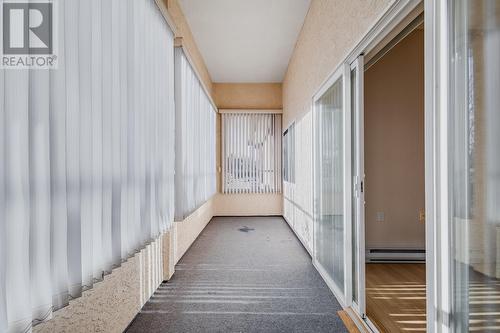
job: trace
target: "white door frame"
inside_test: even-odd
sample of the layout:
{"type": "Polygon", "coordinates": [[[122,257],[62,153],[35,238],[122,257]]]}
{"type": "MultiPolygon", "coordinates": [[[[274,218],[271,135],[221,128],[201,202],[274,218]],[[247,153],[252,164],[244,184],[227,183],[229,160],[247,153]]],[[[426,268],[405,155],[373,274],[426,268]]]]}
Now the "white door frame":
{"type": "Polygon", "coordinates": [[[448,67],[449,55],[449,6],[448,1],[437,1],[425,0],[425,116],[426,199],[426,235],[427,313],[427,332],[451,332],[451,297],[452,293],[451,266],[451,231],[449,227],[448,206],[448,139],[449,79],[448,67]]]}
{"type": "Polygon", "coordinates": [[[350,66],[351,72],[356,70],[356,83],[355,87],[350,86],[356,90],[351,92],[356,99],[356,108],[351,110],[355,120],[353,126],[355,139],[352,143],[352,148],[356,155],[356,165],[353,165],[354,173],[352,176],[353,182],[353,194],[355,198],[352,204],[354,208],[354,213],[353,220],[356,224],[356,230],[357,232],[355,241],[357,248],[357,265],[356,269],[358,274],[357,285],[358,297],[357,304],[352,297],[352,306],[363,319],[366,317],[365,272],[365,208],[364,185],[365,178],[364,165],[364,56],[360,55],[350,66]]]}

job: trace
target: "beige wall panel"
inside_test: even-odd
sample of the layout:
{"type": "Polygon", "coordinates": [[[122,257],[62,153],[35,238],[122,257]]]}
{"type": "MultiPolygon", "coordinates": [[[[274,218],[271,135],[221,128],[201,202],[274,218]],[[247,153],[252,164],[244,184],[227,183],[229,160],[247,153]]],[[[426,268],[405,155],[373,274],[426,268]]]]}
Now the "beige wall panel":
{"type": "Polygon", "coordinates": [[[93,289],[84,292],[82,297],[72,300],[68,306],[55,312],[53,319],[36,327],[32,330],[37,333],[68,332],[78,333],[95,332],[121,333],[128,325],[163,280],[162,253],[163,237],[161,237],[137,254],[105,277],[104,281],[95,284],[93,289]]]}
{"type": "Polygon", "coordinates": [[[425,210],[424,103],[424,30],[416,30],[397,45],[378,62],[365,72],[365,148],[366,200],[365,220],[366,226],[366,247],[425,248],[425,223],[419,220],[419,212],[425,210]],[[384,212],[385,221],[377,221],[377,212],[384,212]]]}
{"type": "Polygon", "coordinates": [[[283,198],[281,194],[220,194],[216,196],[217,207],[216,212],[216,216],[281,216],[283,213],[283,198]]]}
{"type": "Polygon", "coordinates": [[[311,110],[312,98],[323,82],[341,62],[388,7],[393,0],[313,0],[307,15],[288,68],[283,85],[284,129],[294,120],[302,118],[303,115],[311,110]]]}
{"type": "Polygon", "coordinates": [[[216,210],[216,203],[215,205],[216,196],[214,196],[187,218],[181,222],[175,222],[173,226],[174,240],[174,259],[175,265],[179,261],[199,235],[210,221],[215,214],[216,210]]]}
{"type": "Polygon", "coordinates": [[[282,109],[282,83],[214,83],[214,88],[215,102],[220,109],[282,109]]]}
{"type": "Polygon", "coordinates": [[[171,279],[175,271],[175,256],[174,258],[175,251],[174,244],[175,246],[174,237],[174,232],[170,229],[163,237],[162,255],[163,265],[163,280],[167,281],[171,279]]]}

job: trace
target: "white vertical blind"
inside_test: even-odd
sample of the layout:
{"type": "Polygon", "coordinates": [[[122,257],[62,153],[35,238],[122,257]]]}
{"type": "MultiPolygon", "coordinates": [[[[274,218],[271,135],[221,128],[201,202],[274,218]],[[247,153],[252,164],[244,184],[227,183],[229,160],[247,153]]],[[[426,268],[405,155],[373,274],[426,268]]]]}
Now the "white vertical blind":
{"type": "Polygon", "coordinates": [[[233,113],[227,113],[222,115],[223,127],[223,191],[228,194],[249,193],[281,193],[282,182],[281,175],[281,162],[282,158],[281,143],[281,114],[233,113]]]}
{"type": "Polygon", "coordinates": [[[53,70],[0,70],[0,254],[0,332],[30,332],[32,326],[51,317],[52,311],[61,308],[88,288],[168,228],[173,219],[174,203],[174,58],[173,35],[153,0],[67,0],[56,2],[59,7],[58,55],[59,67],[53,70]]]}
{"type": "Polygon", "coordinates": [[[216,193],[216,111],[189,62],[181,47],[175,50],[175,77],[176,119],[175,151],[176,157],[175,170],[176,168],[175,185],[176,198],[175,205],[175,220],[181,221],[201,206],[216,193]]]}

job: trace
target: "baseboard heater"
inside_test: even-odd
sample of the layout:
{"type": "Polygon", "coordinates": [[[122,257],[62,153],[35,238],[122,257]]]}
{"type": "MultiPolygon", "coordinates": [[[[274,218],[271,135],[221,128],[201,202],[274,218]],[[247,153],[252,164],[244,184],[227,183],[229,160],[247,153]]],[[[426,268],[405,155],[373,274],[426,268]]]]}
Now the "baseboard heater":
{"type": "Polygon", "coordinates": [[[425,249],[392,249],[372,248],[366,250],[366,262],[369,263],[423,263],[425,262],[425,249]]]}

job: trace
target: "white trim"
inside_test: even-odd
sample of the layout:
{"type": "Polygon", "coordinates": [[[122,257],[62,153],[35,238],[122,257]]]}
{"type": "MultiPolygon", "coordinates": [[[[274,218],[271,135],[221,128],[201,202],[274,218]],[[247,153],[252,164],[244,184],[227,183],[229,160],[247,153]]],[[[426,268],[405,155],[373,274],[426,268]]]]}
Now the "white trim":
{"type": "Polygon", "coordinates": [[[344,114],[343,118],[344,136],[343,152],[344,184],[344,198],[343,202],[344,208],[344,280],[345,302],[348,306],[352,304],[352,147],[352,121],[351,94],[351,72],[349,64],[345,64],[343,68],[343,108],[344,114]]]}
{"type": "Polygon", "coordinates": [[[356,86],[353,88],[356,89],[356,108],[353,112],[356,116],[355,133],[356,141],[352,144],[357,155],[357,161],[354,184],[353,188],[356,193],[355,209],[357,229],[356,239],[358,251],[357,266],[358,278],[357,283],[358,297],[357,304],[353,302],[361,318],[366,319],[366,279],[365,270],[366,266],[365,253],[366,244],[365,243],[365,199],[364,188],[361,192],[361,184],[365,182],[364,161],[364,58],[361,54],[350,66],[351,71],[356,69],[356,86]]]}
{"type": "Polygon", "coordinates": [[[400,20],[402,21],[398,21],[392,30],[387,34],[379,39],[378,38],[379,42],[374,45],[369,52],[365,54],[365,64],[373,61],[373,58],[380,54],[388,45],[399,39],[405,30],[409,29],[419,16],[422,16],[422,21],[419,23],[422,24],[423,20],[424,4],[421,0],[418,5],[408,13],[409,14],[400,20]]]}
{"type": "Polygon", "coordinates": [[[174,35],[175,37],[177,34],[177,28],[175,24],[168,11],[167,7],[163,1],[164,0],[154,0],[161,13],[170,29],[174,35]]]}
{"type": "Polygon", "coordinates": [[[281,109],[219,109],[219,113],[224,114],[283,114],[283,110],[281,109]]]}
{"type": "Polygon", "coordinates": [[[313,109],[315,109],[315,105],[318,101],[326,92],[329,89],[341,78],[344,73],[344,63],[342,63],[342,66],[338,66],[334,72],[329,77],[315,95],[313,97],[313,109]]]}
{"type": "Polygon", "coordinates": [[[449,209],[448,186],[448,126],[449,98],[449,75],[448,71],[449,53],[449,10],[447,1],[432,2],[426,1],[425,33],[426,43],[426,103],[425,107],[426,121],[426,183],[429,187],[426,191],[426,211],[427,221],[426,225],[427,249],[427,331],[432,332],[451,332],[452,286],[451,271],[452,273],[451,236],[448,213],[449,209]]]}
{"type": "MultiPolygon", "coordinates": [[[[385,44],[381,49],[379,45],[377,48],[371,50],[370,53],[365,56],[366,59],[365,72],[380,61],[386,55],[404,40],[421,26],[422,26],[424,21],[424,16],[422,11],[414,19],[413,16],[411,21],[399,32],[394,36],[390,33],[385,39],[393,38],[386,43],[382,42],[381,43],[385,44]]],[[[406,20],[401,23],[407,23],[406,20]]]]}
{"type": "Polygon", "coordinates": [[[437,219],[435,214],[434,201],[436,196],[435,177],[435,151],[434,147],[435,137],[434,100],[434,83],[436,79],[435,71],[436,63],[434,56],[436,44],[435,33],[435,16],[434,3],[430,1],[425,1],[425,16],[424,20],[425,46],[425,189],[426,229],[426,303],[427,332],[436,332],[436,322],[437,318],[436,311],[437,301],[435,293],[436,285],[436,263],[434,259],[434,255],[436,248],[436,236],[434,230],[434,225],[437,219]]]}
{"type": "Polygon", "coordinates": [[[316,160],[317,158],[316,144],[317,122],[317,113],[315,105],[316,104],[316,100],[311,104],[312,120],[311,124],[312,144],[312,150],[313,148],[312,157],[313,157],[312,164],[313,181],[312,184],[312,246],[312,254],[313,264],[316,257],[317,250],[316,247],[316,226],[317,212],[316,205],[314,200],[316,195],[316,185],[318,177],[316,172],[317,164],[316,160]]]}

